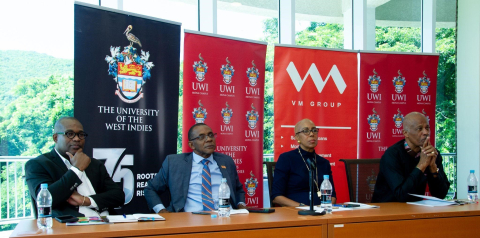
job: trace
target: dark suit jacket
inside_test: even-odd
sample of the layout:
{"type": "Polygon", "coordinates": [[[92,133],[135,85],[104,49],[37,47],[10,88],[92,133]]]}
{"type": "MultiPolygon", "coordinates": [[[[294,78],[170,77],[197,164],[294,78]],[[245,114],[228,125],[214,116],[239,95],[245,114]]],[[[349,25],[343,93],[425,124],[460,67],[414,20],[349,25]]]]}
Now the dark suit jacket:
{"type": "MultiPolygon", "coordinates": [[[[168,155],[163,163],[161,168],[154,178],[150,180],[144,190],[144,195],[147,201],[149,208],[151,209],[158,204],[163,204],[159,196],[161,194],[169,190],[171,195],[171,201],[169,205],[165,206],[168,211],[175,212],[183,212],[187,197],[192,167],[193,153],[184,153],[182,154],[168,155]]],[[[217,163],[223,177],[226,178],[230,189],[230,202],[233,208],[237,208],[237,204],[241,202],[245,203],[245,193],[242,184],[240,183],[236,169],[236,165],[231,157],[214,151],[213,158],[217,163]]]]}
{"type": "MultiPolygon", "coordinates": [[[[53,148],[50,153],[46,153],[28,161],[25,166],[26,180],[31,195],[35,200],[40,188],[40,184],[44,183],[48,183],[48,189],[52,196],[52,213],[53,217],[63,215],[84,216],[78,212],[78,207],[72,206],[66,201],[70,196],[82,182],[75,173],[74,171],[68,169],[63,161],[53,148]]],[[[111,178],[107,172],[105,166],[99,161],[92,158],[90,163],[85,172],[97,194],[90,196],[97,203],[99,213],[110,209],[111,213],[113,208],[118,207],[124,204],[125,196],[123,191],[111,178]]]]}

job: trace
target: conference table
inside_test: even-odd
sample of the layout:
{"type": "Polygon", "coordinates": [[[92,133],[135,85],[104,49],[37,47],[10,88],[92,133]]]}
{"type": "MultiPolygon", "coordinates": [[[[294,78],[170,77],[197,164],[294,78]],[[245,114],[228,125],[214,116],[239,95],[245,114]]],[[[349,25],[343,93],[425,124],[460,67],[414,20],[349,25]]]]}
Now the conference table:
{"type": "Polygon", "coordinates": [[[339,211],[322,216],[298,216],[298,210],[292,207],[276,207],[274,213],[266,214],[259,213],[241,214],[232,215],[228,218],[212,218],[206,215],[196,215],[189,213],[172,213],[162,214],[166,221],[124,223],[84,226],[70,226],[54,221],[52,229],[44,230],[36,228],[36,220],[24,220],[20,222],[12,233],[10,237],[63,237],[75,235],[77,237],[206,237],[316,237],[328,238],[339,237],[366,237],[370,238],[381,237],[393,238],[398,237],[468,237],[478,237],[480,233],[480,204],[470,204],[459,206],[431,207],[412,205],[401,203],[381,203],[379,208],[344,211],[339,211]]]}

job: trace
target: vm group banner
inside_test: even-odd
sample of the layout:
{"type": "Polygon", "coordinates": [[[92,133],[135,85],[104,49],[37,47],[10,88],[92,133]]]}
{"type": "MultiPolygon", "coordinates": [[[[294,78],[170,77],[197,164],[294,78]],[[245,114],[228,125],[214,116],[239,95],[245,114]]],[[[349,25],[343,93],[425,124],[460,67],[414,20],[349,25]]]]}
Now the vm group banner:
{"type": "Polygon", "coordinates": [[[180,24],[82,3],[76,3],[75,7],[74,98],[74,115],[83,125],[85,130],[89,135],[86,140],[85,152],[90,156],[105,161],[105,165],[113,180],[121,185],[125,193],[125,205],[119,213],[128,213],[149,212],[143,193],[147,181],[157,173],[166,155],[176,153],[178,110],[180,35],[180,24]]]}
{"type": "Polygon", "coordinates": [[[294,137],[294,125],[303,118],[310,118],[319,129],[318,143],[315,152],[330,161],[338,202],[348,201],[348,189],[344,164],[338,159],[349,158],[356,158],[357,152],[357,98],[358,94],[357,71],[357,52],[351,51],[330,50],[315,48],[306,48],[276,45],[275,49],[274,70],[274,96],[275,160],[277,160],[280,154],[298,148],[298,143],[294,137]]]}
{"type": "Polygon", "coordinates": [[[187,133],[190,127],[197,123],[204,123],[211,127],[214,133],[217,133],[216,146],[216,152],[226,154],[232,157],[236,165],[238,174],[246,192],[246,205],[252,207],[263,207],[263,130],[264,96],[266,43],[224,37],[189,31],[185,33],[184,48],[183,93],[183,126],[182,151],[191,152],[188,143],[187,133]]]}

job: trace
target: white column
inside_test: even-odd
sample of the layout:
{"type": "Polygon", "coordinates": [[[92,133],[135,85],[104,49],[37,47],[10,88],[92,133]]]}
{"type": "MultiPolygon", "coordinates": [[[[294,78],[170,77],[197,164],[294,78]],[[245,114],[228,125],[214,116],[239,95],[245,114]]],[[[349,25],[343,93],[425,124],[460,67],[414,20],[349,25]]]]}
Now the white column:
{"type": "Polygon", "coordinates": [[[217,0],[199,0],[198,5],[199,3],[199,31],[216,34],[217,32],[217,0]]]}
{"type": "Polygon", "coordinates": [[[423,0],[422,3],[422,52],[433,53],[435,52],[436,35],[435,33],[436,21],[436,0],[423,0]]]}
{"type": "Polygon", "coordinates": [[[279,3],[279,38],[280,44],[290,44],[295,45],[295,0],[280,0],[279,3]]]}
{"type": "Polygon", "coordinates": [[[353,6],[353,50],[363,50],[367,49],[367,5],[366,0],[356,0],[352,2],[353,6]]]}
{"type": "Polygon", "coordinates": [[[367,38],[366,46],[366,50],[370,50],[373,51],[377,48],[375,46],[376,44],[376,33],[375,29],[376,25],[376,20],[375,15],[376,7],[367,7],[367,15],[366,34],[366,40],[367,38]]]}
{"type": "Polygon", "coordinates": [[[123,0],[117,0],[117,9],[119,10],[123,10],[123,0]]]}
{"type": "Polygon", "coordinates": [[[352,23],[353,25],[352,14],[352,9],[350,8],[343,12],[344,26],[344,49],[353,49],[353,28],[352,23]]]}
{"type": "Polygon", "coordinates": [[[469,170],[474,169],[477,177],[479,177],[480,163],[480,66],[480,1],[476,0],[463,0],[458,2],[458,9],[457,64],[457,166],[457,197],[463,199],[467,197],[467,178],[469,170]]]}

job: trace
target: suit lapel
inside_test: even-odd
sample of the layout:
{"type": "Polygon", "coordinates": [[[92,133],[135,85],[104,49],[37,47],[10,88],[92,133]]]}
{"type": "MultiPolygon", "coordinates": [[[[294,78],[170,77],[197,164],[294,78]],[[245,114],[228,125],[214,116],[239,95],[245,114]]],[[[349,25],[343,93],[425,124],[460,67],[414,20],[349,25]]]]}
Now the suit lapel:
{"type": "Polygon", "coordinates": [[[68,170],[64,162],[60,157],[55,150],[56,149],[52,149],[51,153],[50,154],[51,159],[64,173],[68,171],[68,170]]]}
{"type": "Polygon", "coordinates": [[[183,179],[182,185],[183,191],[183,198],[185,198],[185,201],[182,203],[185,204],[188,194],[189,182],[190,182],[192,167],[193,156],[193,152],[188,155],[184,157],[185,167],[185,169],[182,169],[182,176],[181,176],[183,179]]]}

